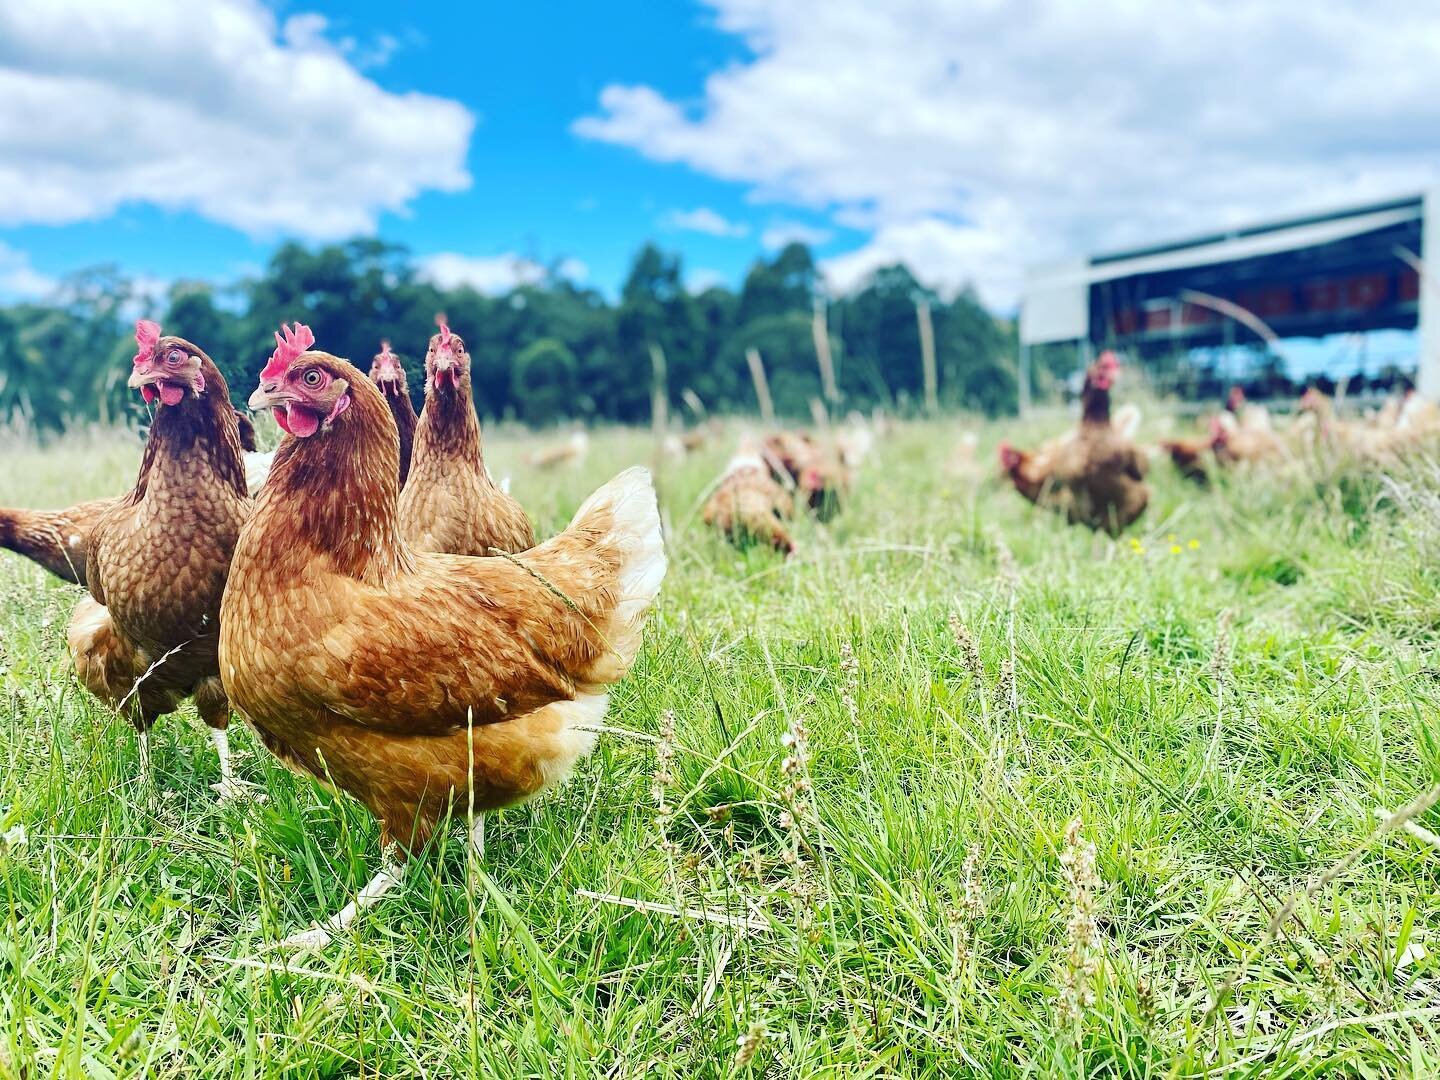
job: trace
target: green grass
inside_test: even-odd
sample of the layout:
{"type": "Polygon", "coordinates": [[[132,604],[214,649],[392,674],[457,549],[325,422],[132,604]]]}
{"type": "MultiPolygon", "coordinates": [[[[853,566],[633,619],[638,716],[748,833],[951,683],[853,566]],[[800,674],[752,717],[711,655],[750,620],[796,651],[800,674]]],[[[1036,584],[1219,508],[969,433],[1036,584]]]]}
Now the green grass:
{"type": "MultiPolygon", "coordinates": [[[[1440,481],[1428,465],[1397,492],[1374,477],[1300,467],[1283,477],[1239,477],[1199,493],[1157,462],[1154,501],[1129,543],[1066,528],[989,479],[994,442],[1038,431],[985,427],[975,475],[947,470],[957,424],[906,425],[877,449],[848,508],[828,527],[802,523],[795,559],[731,549],[700,526],[697,499],[728,453],[722,445],[661,473],[672,566],[640,663],[614,696],[609,734],[564,790],[491,818],[484,866],[469,866],[459,826],[408,870],[404,884],[323,955],[252,965],[263,945],[342,905],[377,867],[377,832],[364,811],[283,770],[236,728],[241,771],[269,792],[267,803],[215,804],[215,757],[191,709],[156,726],[154,792],[139,782],[133,731],[77,687],[64,654],[64,627],[78,591],[0,553],[0,832],[23,824],[29,841],[0,855],[0,1073],[32,1076],[729,1076],[740,1036],[761,1024],[767,1032],[745,1074],[777,1076],[1134,1075],[1433,1075],[1440,1070],[1440,853],[1401,832],[1373,840],[1377,808],[1397,808],[1440,780],[1435,644],[1440,627],[1440,481]],[[1096,850],[1096,1000],[1074,1021],[1062,1009],[1073,903],[1060,862],[1067,823],[1078,817],[1096,850]],[[788,832],[784,734],[795,722],[807,729],[809,789],[788,832]],[[668,710],[676,728],[664,844],[655,808],[656,735],[668,710]],[[1367,842],[1354,865],[1307,896],[1272,943],[1266,925],[1285,899],[1367,842]],[[743,916],[753,929],[624,908],[581,892],[743,916]],[[982,671],[968,664],[951,619],[977,639],[982,671]],[[1018,711],[1003,686],[1012,658],[1018,711]]],[[[7,442],[0,504],[59,505],[126,486],[139,455],[133,437],[98,434],[47,446],[7,442]]],[[[644,434],[600,433],[584,466],[542,475],[516,465],[531,436],[494,432],[489,457],[546,530],[558,529],[586,493],[625,463],[649,457],[644,434]]]]}

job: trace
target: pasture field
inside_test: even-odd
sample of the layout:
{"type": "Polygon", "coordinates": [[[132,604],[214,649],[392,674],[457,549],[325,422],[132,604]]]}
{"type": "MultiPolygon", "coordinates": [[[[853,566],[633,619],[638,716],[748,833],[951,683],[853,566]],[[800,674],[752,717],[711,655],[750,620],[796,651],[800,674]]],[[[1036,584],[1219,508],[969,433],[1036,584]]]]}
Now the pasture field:
{"type": "MultiPolygon", "coordinates": [[[[1391,478],[1306,462],[1281,475],[1233,476],[1202,493],[1156,461],[1152,508],[1119,542],[1064,526],[992,479],[993,446],[1002,435],[1029,441],[1067,424],[1058,414],[1029,425],[981,426],[977,467],[951,468],[960,422],[907,423],[879,443],[847,508],[828,526],[802,522],[794,559],[732,549],[700,525],[697,500],[733,445],[727,439],[659,474],[672,565],[638,666],[613,697],[609,734],[563,790],[491,818],[483,864],[469,858],[459,825],[409,868],[403,885],[321,955],[277,957],[263,947],[342,905],[378,866],[377,831],[363,809],[281,769],[238,724],[239,768],[269,799],[216,804],[216,757],[191,708],[156,725],[154,786],[141,781],[133,730],[76,686],[63,637],[77,590],[0,551],[0,918],[0,1075],[45,1076],[945,1077],[963,1075],[1440,1075],[1440,849],[1379,821],[1439,783],[1440,472],[1423,460],[1391,478]]],[[[0,505],[57,506],[126,487],[139,459],[135,435],[95,432],[39,447],[16,437],[3,442],[0,505]]],[[[562,526],[584,495],[625,464],[650,457],[647,433],[599,431],[585,464],[541,474],[518,464],[540,436],[490,432],[487,458],[548,533],[562,526]]],[[[1432,810],[1411,822],[1440,831],[1432,810]]]]}

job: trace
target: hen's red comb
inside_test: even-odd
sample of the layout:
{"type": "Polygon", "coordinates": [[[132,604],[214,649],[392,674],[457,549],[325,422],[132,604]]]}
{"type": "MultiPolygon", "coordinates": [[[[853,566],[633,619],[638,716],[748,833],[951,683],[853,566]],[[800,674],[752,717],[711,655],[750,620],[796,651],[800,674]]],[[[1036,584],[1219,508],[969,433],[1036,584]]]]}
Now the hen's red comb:
{"type": "Polygon", "coordinates": [[[153,321],[142,319],[137,321],[135,329],[135,338],[138,350],[133,360],[134,365],[138,366],[144,361],[150,358],[158,344],[161,334],[161,327],[153,321]]]}
{"type": "Polygon", "coordinates": [[[277,378],[283,374],[293,360],[314,345],[316,339],[310,327],[297,322],[291,328],[282,323],[281,330],[274,333],[277,346],[261,374],[262,379],[277,378]]]}
{"type": "Polygon", "coordinates": [[[444,316],[437,316],[437,324],[439,328],[440,342],[441,348],[449,348],[452,335],[444,316]]]}
{"type": "Polygon", "coordinates": [[[394,355],[391,350],[391,342],[387,339],[382,339],[381,346],[381,351],[379,356],[388,358],[392,358],[394,355]]]}

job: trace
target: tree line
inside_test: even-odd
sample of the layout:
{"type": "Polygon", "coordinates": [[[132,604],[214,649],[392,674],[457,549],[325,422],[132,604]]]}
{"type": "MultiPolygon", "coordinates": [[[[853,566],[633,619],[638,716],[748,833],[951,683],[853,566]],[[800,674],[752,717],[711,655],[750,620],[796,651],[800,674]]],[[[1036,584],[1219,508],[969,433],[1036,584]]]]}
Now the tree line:
{"type": "Polygon", "coordinates": [[[799,242],[753,264],[738,291],[716,285],[694,294],[685,288],[681,259],[648,243],[637,253],[617,302],[554,272],[495,297],[467,287],[443,289],[421,277],[407,249],[372,238],[313,248],[290,242],[278,248],[261,274],[226,287],[199,281],[177,281],[163,298],[147,296],[113,267],[72,275],[52,299],[0,307],[0,417],[51,430],[86,421],[113,421],[135,406],[126,386],[134,318],[143,315],[204,348],[224,373],[238,404],[251,391],[281,322],[298,319],[312,326],[319,346],[367,368],[383,337],[403,359],[418,406],[423,387],[423,353],[439,311],[468,342],[478,410],[488,419],[511,418],[537,426],[571,419],[642,423],[650,418],[654,350],[662,354],[672,410],[726,413],[755,411],[757,398],[745,354],[752,348],[762,357],[777,414],[809,417],[812,400],[824,396],[816,349],[827,336],[840,408],[867,410],[877,405],[903,414],[920,408],[924,388],[917,304],[928,304],[940,406],[996,414],[1016,407],[1014,324],[993,316],[970,290],[947,302],[925,287],[902,264],[881,269],[857,293],[838,299],[825,299],[812,253],[799,242]]]}

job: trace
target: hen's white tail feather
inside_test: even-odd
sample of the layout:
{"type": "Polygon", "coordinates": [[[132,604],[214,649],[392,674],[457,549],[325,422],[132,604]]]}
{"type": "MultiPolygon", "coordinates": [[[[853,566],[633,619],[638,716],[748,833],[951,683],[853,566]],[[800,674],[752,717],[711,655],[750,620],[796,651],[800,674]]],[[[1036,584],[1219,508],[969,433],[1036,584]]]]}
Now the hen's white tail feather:
{"type": "Polygon", "coordinates": [[[1133,439],[1140,426],[1142,415],[1138,406],[1133,403],[1127,403],[1117,408],[1111,425],[1119,434],[1128,439],[1133,439]]]}
{"type": "Polygon", "coordinates": [[[608,511],[611,520],[608,534],[601,542],[615,545],[621,552],[622,561],[618,574],[619,600],[608,621],[607,640],[622,665],[616,679],[629,668],[639,650],[643,622],[658,594],[667,569],[667,565],[656,495],[650,472],[642,467],[633,467],[624,471],[592,494],[578,510],[571,524],[572,529],[602,511],[608,511]]]}
{"type": "Polygon", "coordinates": [[[264,452],[247,451],[243,453],[247,484],[247,489],[252,496],[256,495],[267,479],[274,457],[274,451],[264,452]]]}

